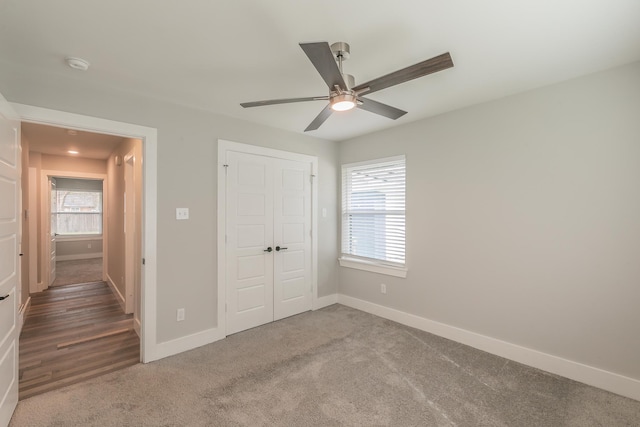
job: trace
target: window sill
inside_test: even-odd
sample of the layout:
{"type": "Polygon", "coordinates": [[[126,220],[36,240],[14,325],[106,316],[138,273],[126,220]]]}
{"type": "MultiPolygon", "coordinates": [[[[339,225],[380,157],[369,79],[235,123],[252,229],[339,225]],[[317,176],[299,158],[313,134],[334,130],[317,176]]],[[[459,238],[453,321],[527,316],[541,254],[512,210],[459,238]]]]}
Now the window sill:
{"type": "Polygon", "coordinates": [[[375,273],[398,277],[402,278],[406,278],[407,272],[408,270],[406,268],[394,267],[374,263],[356,259],[348,258],[338,258],[340,266],[355,269],[373,272],[375,273]]]}
{"type": "Polygon", "coordinates": [[[57,235],[56,238],[57,241],[85,241],[102,240],[103,236],[102,234],[98,234],[94,235],[57,235]]]}

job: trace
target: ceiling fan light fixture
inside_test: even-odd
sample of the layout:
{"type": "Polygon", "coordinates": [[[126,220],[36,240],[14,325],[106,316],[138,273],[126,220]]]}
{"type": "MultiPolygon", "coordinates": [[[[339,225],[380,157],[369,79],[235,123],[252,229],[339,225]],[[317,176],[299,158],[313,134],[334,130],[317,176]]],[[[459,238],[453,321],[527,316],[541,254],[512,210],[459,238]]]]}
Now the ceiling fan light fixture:
{"type": "Polygon", "coordinates": [[[331,98],[331,109],[335,111],[347,111],[353,109],[357,104],[357,99],[355,95],[347,93],[341,94],[335,96],[331,98]]]}

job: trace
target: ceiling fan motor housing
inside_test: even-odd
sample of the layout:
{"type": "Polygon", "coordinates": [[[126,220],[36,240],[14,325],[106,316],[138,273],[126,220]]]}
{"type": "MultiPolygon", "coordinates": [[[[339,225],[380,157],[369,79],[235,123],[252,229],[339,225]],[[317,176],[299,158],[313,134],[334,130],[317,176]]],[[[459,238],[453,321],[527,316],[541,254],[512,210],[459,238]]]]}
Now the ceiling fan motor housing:
{"type": "Polygon", "coordinates": [[[343,60],[349,59],[350,55],[350,47],[348,43],[344,42],[337,42],[332,44],[331,44],[330,48],[334,55],[334,56],[338,57],[342,57],[343,60]]]}

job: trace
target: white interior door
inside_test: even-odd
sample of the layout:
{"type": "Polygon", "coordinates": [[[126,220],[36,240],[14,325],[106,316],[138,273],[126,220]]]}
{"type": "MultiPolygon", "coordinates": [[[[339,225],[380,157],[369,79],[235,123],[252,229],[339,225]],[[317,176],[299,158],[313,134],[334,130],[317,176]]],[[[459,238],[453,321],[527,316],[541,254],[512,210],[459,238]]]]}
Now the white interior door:
{"type": "Polygon", "coordinates": [[[276,253],[274,259],[274,321],[310,310],[312,305],[311,254],[311,167],[309,163],[280,159],[274,159],[274,172],[275,176],[274,195],[274,241],[276,253]]]}
{"type": "Polygon", "coordinates": [[[18,400],[18,329],[17,324],[19,303],[17,296],[20,274],[18,255],[20,217],[19,195],[20,189],[20,169],[21,161],[18,156],[19,138],[19,121],[14,119],[15,115],[6,100],[0,94],[0,201],[0,270],[0,425],[8,425],[18,400]]]}
{"type": "Polygon", "coordinates": [[[230,151],[227,156],[227,199],[226,204],[227,238],[227,302],[226,333],[231,334],[273,321],[273,187],[272,158],[230,151]]]}
{"type": "Polygon", "coordinates": [[[227,155],[226,200],[226,248],[227,296],[226,333],[230,334],[310,310],[312,301],[311,228],[311,167],[309,163],[281,159],[260,155],[228,151],[227,155]]]}
{"type": "Polygon", "coordinates": [[[56,179],[53,177],[49,177],[50,203],[49,248],[49,281],[48,285],[51,286],[55,280],[56,276],[56,247],[57,225],[57,198],[56,179]]]}

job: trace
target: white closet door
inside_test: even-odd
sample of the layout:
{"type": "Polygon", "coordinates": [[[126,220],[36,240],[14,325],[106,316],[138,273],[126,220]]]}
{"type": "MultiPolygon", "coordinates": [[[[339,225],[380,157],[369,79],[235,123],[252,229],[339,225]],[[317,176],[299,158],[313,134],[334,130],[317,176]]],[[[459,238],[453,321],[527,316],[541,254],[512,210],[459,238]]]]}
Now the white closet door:
{"type": "Polygon", "coordinates": [[[226,196],[226,335],[231,334],[310,310],[312,305],[311,166],[309,162],[294,161],[246,153],[226,151],[226,196]]]}
{"type": "Polygon", "coordinates": [[[276,250],[274,260],[274,321],[310,310],[312,305],[311,258],[311,175],[309,163],[288,160],[274,159],[274,166],[275,181],[274,190],[274,249],[276,250]]]}
{"type": "Polygon", "coordinates": [[[227,298],[226,333],[231,334],[273,321],[273,263],[274,251],[268,252],[268,248],[273,247],[273,159],[266,157],[229,151],[227,155],[227,186],[226,191],[227,247],[227,298]]]}

